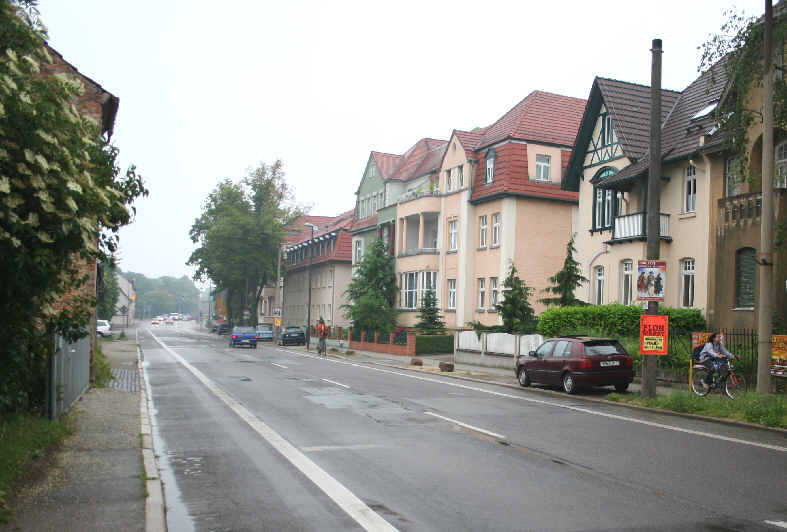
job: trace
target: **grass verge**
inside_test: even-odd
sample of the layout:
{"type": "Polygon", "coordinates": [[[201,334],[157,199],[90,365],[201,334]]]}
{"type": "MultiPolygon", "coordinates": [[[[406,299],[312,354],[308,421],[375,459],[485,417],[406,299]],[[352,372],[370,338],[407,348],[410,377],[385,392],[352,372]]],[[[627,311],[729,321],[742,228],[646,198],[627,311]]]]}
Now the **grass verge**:
{"type": "Polygon", "coordinates": [[[52,421],[39,416],[24,414],[13,417],[7,421],[0,423],[0,522],[7,522],[11,514],[6,498],[19,475],[24,471],[25,466],[44,455],[48,449],[62,441],[67,436],[73,432],[72,417],[66,416],[62,421],[52,421]]]}
{"type": "Polygon", "coordinates": [[[720,418],[725,418],[755,423],[770,427],[787,428],[787,398],[783,395],[760,395],[752,392],[737,396],[734,400],[718,395],[711,395],[704,397],[700,397],[688,391],[674,391],[668,396],[663,396],[650,399],[643,398],[638,394],[609,394],[606,399],[613,401],[633,404],[684,413],[688,413],[720,418]]]}
{"type": "Polygon", "coordinates": [[[94,370],[95,374],[94,387],[103,388],[107,386],[112,379],[111,372],[111,366],[106,356],[103,352],[101,347],[104,340],[102,340],[96,343],[94,358],[94,370]]]}

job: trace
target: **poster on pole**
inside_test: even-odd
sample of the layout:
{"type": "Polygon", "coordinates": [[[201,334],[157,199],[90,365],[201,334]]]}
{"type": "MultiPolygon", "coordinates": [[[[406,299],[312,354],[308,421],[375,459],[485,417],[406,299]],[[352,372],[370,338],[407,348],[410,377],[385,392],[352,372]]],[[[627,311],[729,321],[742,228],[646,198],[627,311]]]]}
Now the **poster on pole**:
{"type": "Polygon", "coordinates": [[[782,377],[787,377],[787,335],[772,335],[772,356],[771,375],[782,377]]]}
{"type": "Polygon", "coordinates": [[[640,320],[640,353],[643,355],[666,355],[668,348],[668,316],[664,315],[641,315],[640,320]]]}
{"type": "Polygon", "coordinates": [[[637,297],[637,301],[649,301],[664,302],[664,297],[666,285],[666,261],[648,260],[638,260],[637,297]]]}

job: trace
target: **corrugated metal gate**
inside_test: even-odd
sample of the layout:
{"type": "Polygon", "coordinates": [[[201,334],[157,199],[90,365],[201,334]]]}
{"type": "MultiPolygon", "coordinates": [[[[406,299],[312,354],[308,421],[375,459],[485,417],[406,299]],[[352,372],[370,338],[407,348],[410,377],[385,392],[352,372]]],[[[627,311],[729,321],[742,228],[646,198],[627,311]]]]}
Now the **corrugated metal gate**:
{"type": "Polygon", "coordinates": [[[90,334],[74,343],[68,343],[61,337],[55,336],[55,353],[49,366],[48,393],[48,407],[49,417],[53,419],[69,411],[71,407],[90,386],[90,334]]]}

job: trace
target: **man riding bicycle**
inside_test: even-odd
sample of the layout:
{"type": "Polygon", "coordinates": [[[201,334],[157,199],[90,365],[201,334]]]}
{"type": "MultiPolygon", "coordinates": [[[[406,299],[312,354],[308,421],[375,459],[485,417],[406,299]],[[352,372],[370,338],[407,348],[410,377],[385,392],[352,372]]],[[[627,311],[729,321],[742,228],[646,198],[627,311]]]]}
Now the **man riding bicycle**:
{"type": "Polygon", "coordinates": [[[709,340],[700,353],[700,361],[707,369],[706,375],[702,382],[704,387],[709,387],[713,385],[713,375],[715,371],[719,369],[724,362],[724,358],[737,358],[725,348],[723,344],[723,336],[719,331],[712,334],[709,340]]]}
{"type": "Polygon", "coordinates": [[[325,356],[327,352],[326,345],[326,338],[328,334],[328,328],[325,323],[321,316],[318,321],[317,327],[318,339],[318,354],[325,356]]]}

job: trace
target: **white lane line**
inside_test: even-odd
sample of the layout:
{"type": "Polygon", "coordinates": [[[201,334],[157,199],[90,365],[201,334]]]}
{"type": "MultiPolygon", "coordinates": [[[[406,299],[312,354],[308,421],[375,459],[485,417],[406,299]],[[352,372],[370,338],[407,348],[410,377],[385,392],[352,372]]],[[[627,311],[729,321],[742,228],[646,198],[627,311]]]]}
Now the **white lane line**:
{"type": "Polygon", "coordinates": [[[569,405],[496,391],[486,389],[455,382],[450,382],[428,377],[409,374],[383,368],[369,366],[358,363],[309,355],[293,351],[279,349],[280,351],[303,357],[326,361],[338,364],[347,365],[365,369],[453,387],[484,393],[495,396],[509,398],[542,405],[565,409],[592,415],[649,426],[662,429],[734,443],[781,452],[787,452],[787,447],[756,442],[705,432],[614,414],[592,410],[588,408],[569,405]]]}
{"type": "Polygon", "coordinates": [[[778,527],[787,529],[787,521],[772,521],[766,520],[765,523],[771,525],[778,527]]]}
{"type": "Polygon", "coordinates": [[[499,434],[464,423],[460,421],[437,414],[426,410],[423,414],[436,417],[441,419],[455,424],[469,429],[474,431],[486,434],[498,439],[507,439],[504,435],[499,434]]]}
{"type": "Polygon", "coordinates": [[[306,452],[337,451],[352,450],[362,450],[378,448],[382,447],[382,445],[372,444],[357,444],[353,445],[339,445],[317,446],[312,446],[300,447],[301,451],[306,452]]]}
{"type": "Polygon", "coordinates": [[[319,466],[262,421],[230,395],[223,390],[204,374],[171,349],[154,335],[152,335],[156,342],[189,371],[243,420],[269,443],[275,449],[316,485],[363,528],[369,531],[397,531],[394,527],[370,508],[360,499],[319,466]]]}
{"type": "Polygon", "coordinates": [[[351,387],[350,386],[340,383],[327,379],[323,378],[321,380],[335,385],[343,387],[348,389],[351,387]]]}
{"type": "Polygon", "coordinates": [[[288,369],[288,367],[274,362],[271,362],[271,364],[280,368],[284,369],[288,369]]]}

